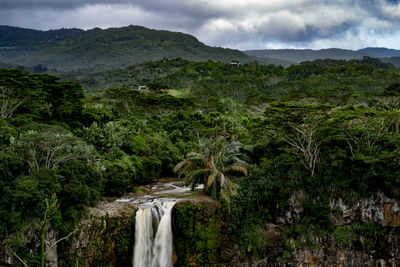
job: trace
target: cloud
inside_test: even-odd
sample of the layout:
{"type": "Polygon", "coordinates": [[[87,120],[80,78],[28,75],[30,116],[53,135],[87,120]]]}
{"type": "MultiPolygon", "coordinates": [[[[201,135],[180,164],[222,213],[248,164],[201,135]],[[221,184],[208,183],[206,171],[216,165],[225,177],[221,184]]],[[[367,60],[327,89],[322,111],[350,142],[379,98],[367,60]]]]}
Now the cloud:
{"type": "MultiPolygon", "coordinates": [[[[90,28],[97,27],[103,28],[124,26],[134,24],[159,29],[182,31],[194,35],[204,42],[211,45],[244,49],[288,47],[311,48],[325,47],[329,45],[345,48],[356,48],[385,44],[390,40],[398,40],[392,37],[400,35],[400,2],[395,0],[261,0],[135,0],[0,0],[0,24],[4,24],[41,29],[52,29],[64,27],[90,28]]],[[[391,47],[400,48],[398,43],[393,42],[391,47]]]]}

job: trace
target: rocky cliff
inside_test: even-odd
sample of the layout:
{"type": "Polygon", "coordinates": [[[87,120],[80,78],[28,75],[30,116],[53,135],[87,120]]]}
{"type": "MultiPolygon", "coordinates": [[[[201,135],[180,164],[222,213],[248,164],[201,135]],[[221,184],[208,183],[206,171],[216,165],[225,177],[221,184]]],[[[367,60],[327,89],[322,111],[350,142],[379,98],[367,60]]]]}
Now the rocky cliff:
{"type": "MultiPolygon", "coordinates": [[[[395,200],[389,198],[379,192],[370,198],[360,200],[350,205],[345,203],[342,198],[331,199],[329,205],[331,209],[330,219],[333,225],[331,232],[316,236],[309,236],[305,234],[296,240],[292,239],[286,240],[287,248],[278,248],[275,254],[271,253],[269,258],[248,264],[250,266],[400,266],[400,214],[399,203],[395,200]]],[[[276,231],[267,237],[272,243],[282,236],[284,227],[292,224],[300,218],[304,210],[302,203],[308,198],[301,190],[294,193],[288,201],[288,206],[279,213],[276,219],[276,224],[270,224],[268,227],[276,231]]]]}
{"type": "Polygon", "coordinates": [[[115,201],[111,202],[101,202],[95,207],[90,209],[87,218],[83,220],[79,227],[78,235],[63,247],[68,252],[62,260],[69,266],[73,263],[74,265],[78,263],[81,266],[131,266],[134,242],[135,216],[137,209],[135,204],[128,202],[122,202],[115,201]]]}
{"type": "MultiPolygon", "coordinates": [[[[18,233],[17,236],[10,236],[8,241],[15,244],[28,255],[33,256],[35,252],[40,250],[41,242],[39,228],[40,230],[40,224],[38,220],[35,220],[27,224],[21,229],[21,233],[18,233]]],[[[57,240],[59,239],[58,232],[54,230],[50,227],[48,227],[46,232],[45,249],[47,251],[45,255],[45,265],[49,267],[54,267],[58,266],[57,240]]],[[[7,244],[3,243],[0,249],[0,267],[17,266],[22,266],[21,262],[15,255],[16,252],[11,250],[7,244]]]]}
{"type": "MultiPolygon", "coordinates": [[[[330,218],[332,225],[329,232],[316,235],[304,234],[294,238],[285,235],[288,229],[302,217],[304,212],[303,202],[307,201],[307,196],[301,191],[297,191],[290,198],[286,207],[278,210],[274,223],[267,223],[260,231],[268,240],[268,255],[259,261],[251,260],[239,252],[227,233],[225,216],[227,211],[217,202],[207,198],[180,200],[172,210],[172,219],[174,254],[173,258],[175,266],[396,266],[400,265],[400,210],[398,202],[379,193],[369,198],[360,200],[350,205],[345,203],[341,198],[331,199],[329,205],[331,209],[330,218]]],[[[64,244],[56,250],[48,255],[47,266],[131,266],[134,241],[136,204],[122,201],[100,202],[96,207],[90,209],[88,215],[79,226],[79,231],[75,237],[64,244]]],[[[1,266],[14,266],[16,262],[11,252],[3,249],[1,253],[1,266]]],[[[57,233],[49,229],[49,238],[56,239],[57,233]]]]}

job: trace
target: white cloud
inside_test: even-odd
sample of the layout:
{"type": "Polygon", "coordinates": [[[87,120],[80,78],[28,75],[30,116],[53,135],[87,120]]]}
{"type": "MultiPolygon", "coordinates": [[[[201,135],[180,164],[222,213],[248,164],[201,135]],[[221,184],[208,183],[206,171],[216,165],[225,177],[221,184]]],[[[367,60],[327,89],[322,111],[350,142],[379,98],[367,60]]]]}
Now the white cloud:
{"type": "Polygon", "coordinates": [[[386,2],[382,0],[381,1],[381,9],[384,16],[390,19],[397,20],[399,20],[400,18],[400,3],[394,4],[389,4],[386,2]]]}

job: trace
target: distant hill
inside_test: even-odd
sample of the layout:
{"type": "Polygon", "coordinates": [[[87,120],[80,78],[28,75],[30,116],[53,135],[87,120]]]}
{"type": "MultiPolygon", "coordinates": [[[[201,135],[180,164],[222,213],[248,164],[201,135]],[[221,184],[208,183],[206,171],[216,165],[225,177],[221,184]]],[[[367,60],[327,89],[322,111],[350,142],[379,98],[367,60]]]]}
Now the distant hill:
{"type": "MultiPolygon", "coordinates": [[[[212,47],[203,44],[193,36],[183,33],[149,29],[141,26],[131,26],[119,28],[111,28],[103,30],[98,27],[90,30],[70,29],[43,31],[7,26],[0,26],[0,62],[15,65],[30,66],[43,65],[50,69],[56,69],[60,71],[79,71],[83,72],[102,71],[116,69],[143,62],[158,60],[165,58],[175,58],[180,57],[193,61],[205,61],[210,59],[216,61],[228,62],[232,60],[237,60],[243,63],[251,62],[257,59],[237,50],[212,47]]],[[[277,59],[267,59],[263,58],[257,60],[265,64],[282,64],[287,65],[290,63],[277,59]]]]}
{"type": "Polygon", "coordinates": [[[381,58],[381,61],[387,63],[389,63],[393,64],[396,68],[400,68],[400,56],[398,57],[393,57],[381,58]]]}
{"type": "Polygon", "coordinates": [[[260,50],[250,50],[244,51],[247,55],[258,57],[263,57],[283,60],[295,62],[297,63],[307,61],[311,61],[319,59],[328,59],[344,60],[361,59],[366,56],[380,59],[384,62],[391,63],[397,67],[400,67],[400,63],[399,59],[400,55],[400,50],[391,49],[385,48],[375,48],[370,47],[354,51],[352,50],[339,49],[335,48],[317,50],[305,49],[282,49],[260,50]]]}
{"type": "Polygon", "coordinates": [[[384,58],[391,57],[400,57],[400,50],[391,49],[379,47],[372,48],[374,47],[369,47],[362,49],[356,51],[358,52],[362,52],[367,54],[372,57],[384,58]]]}
{"type": "Polygon", "coordinates": [[[328,49],[315,50],[307,49],[283,49],[261,50],[251,50],[243,51],[247,54],[251,56],[272,58],[290,61],[294,62],[313,61],[313,60],[329,58],[331,59],[342,60],[361,59],[365,56],[368,56],[368,54],[362,51],[356,51],[341,49],[333,48],[328,49]]]}

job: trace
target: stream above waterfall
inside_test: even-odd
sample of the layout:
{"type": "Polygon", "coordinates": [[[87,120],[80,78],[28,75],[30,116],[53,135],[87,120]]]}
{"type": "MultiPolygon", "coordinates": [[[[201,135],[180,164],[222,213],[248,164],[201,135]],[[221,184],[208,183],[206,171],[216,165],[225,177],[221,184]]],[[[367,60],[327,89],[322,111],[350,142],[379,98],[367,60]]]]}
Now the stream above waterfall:
{"type": "Polygon", "coordinates": [[[150,184],[137,187],[136,193],[130,193],[116,200],[118,202],[127,202],[139,205],[149,203],[156,199],[176,201],[189,198],[194,194],[198,193],[203,190],[203,185],[196,186],[193,193],[190,187],[185,186],[184,181],[180,180],[173,180],[170,178],[162,178],[150,184]]]}

